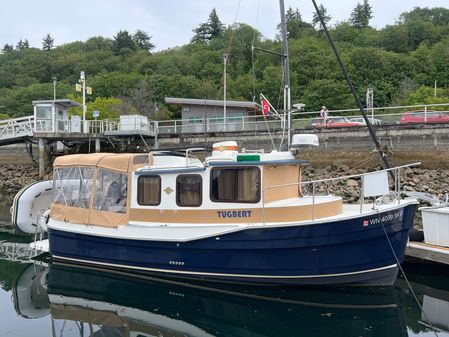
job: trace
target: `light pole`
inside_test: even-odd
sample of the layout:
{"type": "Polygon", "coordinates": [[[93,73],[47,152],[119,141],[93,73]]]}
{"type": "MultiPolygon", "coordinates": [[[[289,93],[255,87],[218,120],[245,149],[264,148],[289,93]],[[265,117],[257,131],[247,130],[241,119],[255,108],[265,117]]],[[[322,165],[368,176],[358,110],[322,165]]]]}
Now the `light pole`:
{"type": "Polygon", "coordinates": [[[56,99],[56,91],[57,77],[52,77],[53,85],[53,98],[55,102],[56,99]]]}
{"type": "Polygon", "coordinates": [[[226,81],[226,70],[228,54],[223,54],[224,64],[224,126],[223,131],[226,132],[226,111],[226,96],[227,92],[226,81]]]}
{"type": "Polygon", "coordinates": [[[83,113],[83,133],[87,133],[86,122],[86,108],[85,97],[86,93],[85,82],[85,72],[83,71],[80,72],[80,77],[79,81],[82,85],[82,93],[83,101],[82,105],[83,113]]]}

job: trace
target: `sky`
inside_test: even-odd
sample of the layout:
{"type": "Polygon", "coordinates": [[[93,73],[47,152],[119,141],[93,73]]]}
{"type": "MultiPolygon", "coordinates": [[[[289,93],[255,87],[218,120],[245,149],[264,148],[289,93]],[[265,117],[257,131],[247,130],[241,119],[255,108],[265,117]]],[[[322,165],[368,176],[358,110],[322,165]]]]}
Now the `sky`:
{"type": "MultiPolygon", "coordinates": [[[[7,43],[15,46],[20,39],[28,39],[32,47],[41,48],[43,37],[49,33],[54,38],[56,46],[75,41],[84,41],[93,36],[113,37],[120,29],[133,33],[140,28],[152,36],[152,41],[156,46],[156,50],[168,49],[188,43],[193,35],[192,30],[201,23],[206,21],[211,10],[215,8],[221,21],[227,25],[237,22],[244,22],[258,29],[267,38],[273,38],[277,32],[276,27],[280,20],[278,0],[75,0],[42,0],[38,1],[26,0],[0,0],[2,8],[0,16],[0,47],[7,43]]],[[[389,24],[394,24],[402,12],[411,10],[415,7],[449,7],[449,0],[370,0],[374,15],[371,25],[377,29],[389,24]]],[[[347,19],[359,0],[316,0],[318,5],[323,4],[332,18],[331,25],[347,19]]],[[[305,21],[311,21],[314,10],[311,0],[284,0],[286,9],[290,7],[299,9],[305,21]]]]}

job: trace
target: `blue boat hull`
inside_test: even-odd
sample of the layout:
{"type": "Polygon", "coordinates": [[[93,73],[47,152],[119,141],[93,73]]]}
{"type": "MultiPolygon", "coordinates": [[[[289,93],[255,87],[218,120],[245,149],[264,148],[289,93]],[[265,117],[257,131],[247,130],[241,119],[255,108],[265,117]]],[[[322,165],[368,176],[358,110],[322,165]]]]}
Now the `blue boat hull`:
{"type": "Polygon", "coordinates": [[[105,267],[127,269],[175,277],[196,278],[229,282],[238,282],[277,285],[285,284],[296,285],[334,285],[338,284],[379,285],[393,284],[397,275],[397,261],[390,247],[390,242],[399,261],[403,260],[409,232],[413,225],[416,204],[411,204],[374,215],[330,222],[305,225],[244,229],[240,231],[214,237],[185,242],[171,242],[119,239],[74,233],[49,228],[50,251],[54,258],[79,263],[101,265],[105,267]],[[389,238],[388,242],[385,231],[389,238]]]}

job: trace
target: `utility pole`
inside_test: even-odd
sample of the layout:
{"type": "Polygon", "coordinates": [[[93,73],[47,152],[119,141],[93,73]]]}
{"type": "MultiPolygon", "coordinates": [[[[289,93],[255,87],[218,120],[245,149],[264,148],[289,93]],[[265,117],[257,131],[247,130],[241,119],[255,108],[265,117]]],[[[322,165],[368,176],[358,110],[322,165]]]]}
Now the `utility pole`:
{"type": "MultiPolygon", "coordinates": [[[[289,59],[287,33],[285,15],[284,0],[280,0],[281,27],[282,38],[283,42],[284,68],[284,111],[287,115],[288,123],[287,121],[288,137],[288,148],[290,148],[291,140],[291,117],[290,112],[291,108],[290,99],[290,82],[289,59]]],[[[284,122],[285,124],[285,117],[284,122]]]]}
{"type": "Polygon", "coordinates": [[[223,131],[226,132],[226,124],[227,126],[226,117],[227,119],[226,110],[226,102],[227,96],[226,98],[227,93],[226,80],[226,75],[227,71],[226,70],[228,54],[223,54],[224,64],[224,111],[224,124],[223,131]]]}

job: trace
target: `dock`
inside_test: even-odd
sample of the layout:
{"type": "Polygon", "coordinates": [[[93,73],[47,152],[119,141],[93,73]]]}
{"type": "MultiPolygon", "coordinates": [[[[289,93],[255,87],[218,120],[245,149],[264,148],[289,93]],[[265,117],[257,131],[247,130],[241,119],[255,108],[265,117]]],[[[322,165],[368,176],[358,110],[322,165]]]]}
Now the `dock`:
{"type": "Polygon", "coordinates": [[[426,261],[427,262],[435,262],[447,265],[449,265],[449,247],[446,247],[434,245],[423,242],[408,242],[406,250],[406,258],[414,258],[426,261]]]}

